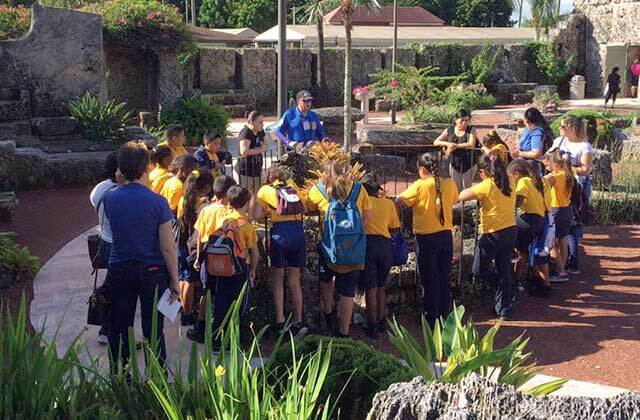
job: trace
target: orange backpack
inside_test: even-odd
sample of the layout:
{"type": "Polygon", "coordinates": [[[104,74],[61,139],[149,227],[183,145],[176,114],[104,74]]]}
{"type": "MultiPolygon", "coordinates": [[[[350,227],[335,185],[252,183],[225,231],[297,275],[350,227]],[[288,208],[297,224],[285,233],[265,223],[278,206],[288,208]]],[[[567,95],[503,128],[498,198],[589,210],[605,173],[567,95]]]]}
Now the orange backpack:
{"type": "Polygon", "coordinates": [[[222,277],[232,277],[242,271],[238,260],[246,258],[245,246],[239,234],[240,227],[249,223],[243,219],[233,220],[224,220],[222,227],[211,236],[206,247],[206,262],[208,275],[222,277]]]}

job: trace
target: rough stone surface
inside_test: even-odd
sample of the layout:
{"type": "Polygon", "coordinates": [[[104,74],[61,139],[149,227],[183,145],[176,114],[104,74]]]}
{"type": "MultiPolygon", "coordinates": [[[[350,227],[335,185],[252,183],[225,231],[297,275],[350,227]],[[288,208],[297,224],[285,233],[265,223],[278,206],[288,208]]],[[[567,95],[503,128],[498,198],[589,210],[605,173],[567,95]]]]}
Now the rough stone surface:
{"type": "Polygon", "coordinates": [[[640,137],[632,137],[623,142],[621,152],[621,161],[624,162],[629,161],[636,162],[640,162],[640,137]]]}
{"type": "Polygon", "coordinates": [[[598,149],[594,149],[593,152],[592,177],[594,186],[598,186],[607,187],[611,185],[612,179],[611,153],[608,151],[598,149]]]}
{"type": "MultiPolygon", "coordinates": [[[[326,49],[326,66],[328,93],[326,96],[327,103],[336,105],[342,102],[344,91],[344,50],[340,48],[326,49]]],[[[382,54],[380,50],[376,49],[354,49],[352,59],[352,87],[365,86],[372,82],[371,74],[376,72],[382,69],[382,54]]],[[[354,104],[358,102],[354,100],[354,104]]]]}
{"type": "Polygon", "coordinates": [[[0,142],[0,157],[10,156],[15,154],[16,150],[16,145],[14,141],[10,140],[3,140],[1,141],[0,142]]]}
{"type": "Polygon", "coordinates": [[[300,90],[310,90],[312,87],[312,54],[310,50],[300,49],[287,49],[287,89],[296,92],[300,90]]]}
{"type": "Polygon", "coordinates": [[[39,136],[57,136],[70,135],[78,133],[78,124],[75,118],[71,117],[40,117],[31,119],[32,134],[39,136]]]}
{"type": "Polygon", "coordinates": [[[41,105],[34,107],[33,116],[49,116],[64,115],[66,111],[65,102],[88,91],[98,95],[100,89],[103,58],[102,52],[103,38],[102,20],[100,16],[68,9],[46,7],[36,3],[33,7],[32,27],[27,35],[17,40],[7,41],[0,41],[0,62],[8,62],[7,57],[11,57],[21,71],[21,75],[7,75],[4,71],[0,71],[0,86],[7,87],[22,85],[25,80],[30,91],[41,105]]]}
{"type": "Polygon", "coordinates": [[[175,51],[161,51],[158,56],[158,63],[159,67],[158,72],[158,98],[163,107],[169,107],[175,104],[179,99],[183,97],[184,91],[183,81],[184,81],[182,68],[179,62],[175,51]]]}
{"type": "Polygon", "coordinates": [[[436,138],[442,133],[442,129],[438,129],[415,127],[409,127],[397,126],[393,127],[376,125],[362,125],[358,130],[358,141],[362,143],[367,143],[375,146],[396,145],[409,145],[414,144],[431,145],[436,138]]]}
{"type": "MultiPolygon", "coordinates": [[[[408,48],[398,48],[397,50],[396,63],[403,66],[416,66],[416,54],[415,50],[408,48]]],[[[387,49],[383,51],[384,57],[384,68],[390,70],[392,66],[393,49],[387,49]]]]}
{"type": "Polygon", "coordinates": [[[200,84],[202,91],[206,93],[222,89],[236,89],[236,83],[235,79],[236,71],[236,51],[232,49],[206,49],[202,48],[199,50],[200,58],[199,62],[200,76],[200,84]]]}
{"type": "MultiPolygon", "coordinates": [[[[313,110],[317,113],[324,125],[329,124],[335,124],[342,125],[344,121],[344,116],[345,112],[343,107],[326,107],[322,108],[318,108],[313,110]]],[[[352,107],[352,122],[360,121],[364,116],[360,109],[352,107]]]]}
{"type": "Polygon", "coordinates": [[[524,94],[536,87],[536,83],[487,83],[486,86],[487,90],[490,94],[494,95],[496,99],[498,104],[506,104],[511,103],[512,98],[514,94],[524,94]]]}
{"type": "Polygon", "coordinates": [[[158,107],[158,74],[159,70],[158,59],[155,54],[131,48],[117,48],[105,46],[104,50],[105,64],[103,81],[105,90],[108,97],[118,102],[126,102],[129,109],[137,111],[155,111],[158,107]]]}
{"type": "Polygon", "coordinates": [[[362,155],[364,168],[367,172],[374,173],[378,176],[391,177],[403,174],[406,172],[406,158],[401,156],[376,154],[367,154],[362,155]]]}
{"type": "Polygon", "coordinates": [[[242,88],[248,91],[255,97],[257,107],[266,111],[274,111],[276,102],[276,68],[277,62],[275,50],[271,49],[241,49],[242,71],[241,78],[242,84],[242,88]]]}
{"type": "Polygon", "coordinates": [[[16,210],[18,205],[18,201],[14,192],[0,192],[0,222],[9,223],[13,222],[16,214],[16,210]]]}
{"type": "Polygon", "coordinates": [[[440,383],[428,383],[421,377],[415,378],[410,382],[393,384],[385,391],[378,393],[374,398],[373,405],[367,417],[368,420],[415,419],[431,419],[454,420],[486,418],[493,419],[574,419],[578,420],[597,419],[632,419],[640,417],[640,394],[631,392],[607,399],[583,397],[549,397],[537,398],[517,391],[510,385],[497,384],[475,374],[470,374],[460,384],[440,383]]]}
{"type": "Polygon", "coordinates": [[[126,126],[125,129],[125,141],[140,140],[147,142],[157,143],[158,139],[154,136],[150,134],[147,130],[138,126],[126,126]]]}

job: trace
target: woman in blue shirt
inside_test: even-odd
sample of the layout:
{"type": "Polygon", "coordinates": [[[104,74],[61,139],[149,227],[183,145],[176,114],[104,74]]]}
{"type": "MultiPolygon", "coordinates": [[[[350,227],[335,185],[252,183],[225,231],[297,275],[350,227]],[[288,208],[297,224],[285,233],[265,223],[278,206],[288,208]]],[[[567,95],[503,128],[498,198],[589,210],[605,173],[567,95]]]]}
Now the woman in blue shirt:
{"type": "Polygon", "coordinates": [[[518,148],[513,154],[515,158],[534,159],[540,159],[552,141],[551,131],[544,117],[538,109],[531,107],[526,110],[524,114],[524,121],[526,128],[524,133],[519,141],[518,148]]]}

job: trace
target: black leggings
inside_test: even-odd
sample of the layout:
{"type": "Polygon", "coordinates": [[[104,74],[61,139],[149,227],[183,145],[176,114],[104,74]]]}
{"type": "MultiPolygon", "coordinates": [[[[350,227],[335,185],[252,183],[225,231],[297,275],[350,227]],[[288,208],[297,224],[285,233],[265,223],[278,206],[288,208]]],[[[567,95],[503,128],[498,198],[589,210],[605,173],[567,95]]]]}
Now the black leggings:
{"type": "Polygon", "coordinates": [[[449,313],[451,304],[450,293],[450,279],[451,273],[453,246],[452,234],[450,230],[429,234],[416,234],[417,266],[423,289],[423,310],[428,321],[431,326],[435,325],[435,320],[441,317],[446,319],[449,313]]]}
{"type": "Polygon", "coordinates": [[[506,315],[511,311],[513,304],[512,297],[511,258],[516,243],[517,231],[515,226],[491,233],[483,233],[480,237],[478,242],[473,265],[473,274],[478,278],[491,284],[496,287],[495,302],[495,312],[499,315],[506,315]],[[495,261],[495,271],[491,266],[491,261],[495,261]]]}

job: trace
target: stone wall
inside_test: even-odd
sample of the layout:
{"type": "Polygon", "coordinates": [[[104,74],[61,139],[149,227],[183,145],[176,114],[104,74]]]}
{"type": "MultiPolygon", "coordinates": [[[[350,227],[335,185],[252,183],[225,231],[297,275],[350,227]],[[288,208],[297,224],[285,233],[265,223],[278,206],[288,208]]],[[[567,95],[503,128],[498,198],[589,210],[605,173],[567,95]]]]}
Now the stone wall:
{"type": "Polygon", "coordinates": [[[46,7],[36,3],[33,8],[31,32],[18,40],[0,41],[0,62],[5,63],[14,63],[18,73],[5,71],[0,64],[0,86],[4,89],[15,89],[29,92],[32,112],[33,116],[53,116],[66,114],[65,104],[68,99],[79,96],[88,91],[98,95],[100,91],[103,61],[102,48],[102,21],[100,16],[72,10],[46,7]]]}
{"type": "Polygon", "coordinates": [[[157,84],[159,69],[157,57],[152,54],[146,54],[141,50],[121,48],[104,47],[105,62],[104,85],[107,97],[118,102],[126,102],[131,110],[155,110],[158,105],[157,84]]]}

